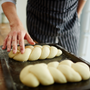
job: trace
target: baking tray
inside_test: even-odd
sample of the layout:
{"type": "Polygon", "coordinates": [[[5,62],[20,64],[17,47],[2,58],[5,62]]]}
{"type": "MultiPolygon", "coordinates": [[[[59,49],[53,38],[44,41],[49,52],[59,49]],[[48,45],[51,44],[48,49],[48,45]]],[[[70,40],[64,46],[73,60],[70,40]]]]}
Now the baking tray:
{"type": "MultiPolygon", "coordinates": [[[[68,52],[63,48],[60,46],[56,44],[45,44],[47,45],[54,46],[62,50],[63,54],[61,56],[53,58],[54,59],[48,59],[42,60],[32,61],[22,62],[16,61],[8,57],[8,52],[6,50],[2,50],[0,46],[0,60],[2,65],[3,73],[7,88],[7,90],[89,90],[90,88],[90,79],[85,81],[71,83],[69,82],[65,84],[60,84],[56,83],[52,85],[47,86],[43,86],[41,85],[35,88],[28,87],[24,85],[20,82],[19,77],[20,72],[25,66],[38,63],[48,63],[54,61],[59,61],[59,62],[63,60],[68,59],[73,60],[71,61],[76,62],[80,61],[86,63],[90,68],[90,63],[86,61],[85,60],[75,56],[74,54],[68,52]]],[[[42,45],[46,45],[44,44],[39,44],[42,45]]],[[[28,43],[27,45],[29,45],[28,43]]]]}

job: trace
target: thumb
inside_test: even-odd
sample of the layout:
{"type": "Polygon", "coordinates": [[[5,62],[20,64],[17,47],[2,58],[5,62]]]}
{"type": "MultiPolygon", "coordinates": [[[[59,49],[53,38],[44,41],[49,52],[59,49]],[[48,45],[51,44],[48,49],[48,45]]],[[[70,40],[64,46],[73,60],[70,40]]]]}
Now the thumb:
{"type": "Polygon", "coordinates": [[[34,45],[35,43],[28,33],[26,33],[25,38],[31,45],[34,45]]]}

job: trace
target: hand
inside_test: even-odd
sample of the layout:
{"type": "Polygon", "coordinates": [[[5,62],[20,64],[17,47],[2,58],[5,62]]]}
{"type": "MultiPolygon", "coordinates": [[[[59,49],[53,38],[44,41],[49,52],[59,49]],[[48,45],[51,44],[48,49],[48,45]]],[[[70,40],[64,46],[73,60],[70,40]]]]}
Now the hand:
{"type": "Polygon", "coordinates": [[[7,49],[8,53],[11,49],[11,45],[13,49],[13,50],[14,55],[17,51],[17,46],[18,42],[19,42],[21,53],[23,54],[25,50],[24,43],[24,39],[25,39],[32,45],[36,44],[35,43],[27,32],[23,27],[24,26],[21,25],[17,26],[11,26],[11,30],[5,39],[4,42],[2,49],[5,49],[7,46],[7,49]]]}

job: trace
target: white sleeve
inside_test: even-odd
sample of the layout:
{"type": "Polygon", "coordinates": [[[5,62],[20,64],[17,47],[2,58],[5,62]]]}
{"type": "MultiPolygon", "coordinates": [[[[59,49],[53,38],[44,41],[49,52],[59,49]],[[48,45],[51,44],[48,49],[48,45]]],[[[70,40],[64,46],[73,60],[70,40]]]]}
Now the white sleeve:
{"type": "Polygon", "coordinates": [[[16,0],[2,0],[1,3],[2,4],[6,2],[11,2],[15,4],[16,4],[16,0]]]}

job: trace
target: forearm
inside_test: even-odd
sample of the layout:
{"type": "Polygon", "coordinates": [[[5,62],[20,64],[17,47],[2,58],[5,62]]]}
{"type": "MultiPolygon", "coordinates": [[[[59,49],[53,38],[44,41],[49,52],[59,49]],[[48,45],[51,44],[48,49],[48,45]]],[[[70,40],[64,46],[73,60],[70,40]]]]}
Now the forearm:
{"type": "Polygon", "coordinates": [[[16,10],[16,8],[15,4],[14,4],[10,2],[6,2],[2,4],[2,7],[5,14],[8,19],[10,24],[11,30],[5,39],[4,42],[2,49],[5,49],[7,46],[7,49],[8,53],[11,49],[11,45],[12,47],[14,55],[17,51],[17,45],[18,43],[16,42],[19,42],[20,48],[21,53],[24,53],[25,50],[24,45],[24,39],[26,39],[30,44],[34,45],[35,43],[34,42],[28,33],[24,28],[19,18],[18,17],[16,10]]]}
{"type": "Polygon", "coordinates": [[[80,15],[84,6],[86,2],[85,0],[79,0],[77,9],[78,17],[80,17],[80,15]]]}
{"type": "Polygon", "coordinates": [[[18,17],[16,10],[16,8],[15,4],[14,4],[10,2],[6,2],[2,4],[2,8],[5,14],[9,21],[10,25],[10,26],[14,26],[22,24],[21,23],[21,22],[18,17]]]}

